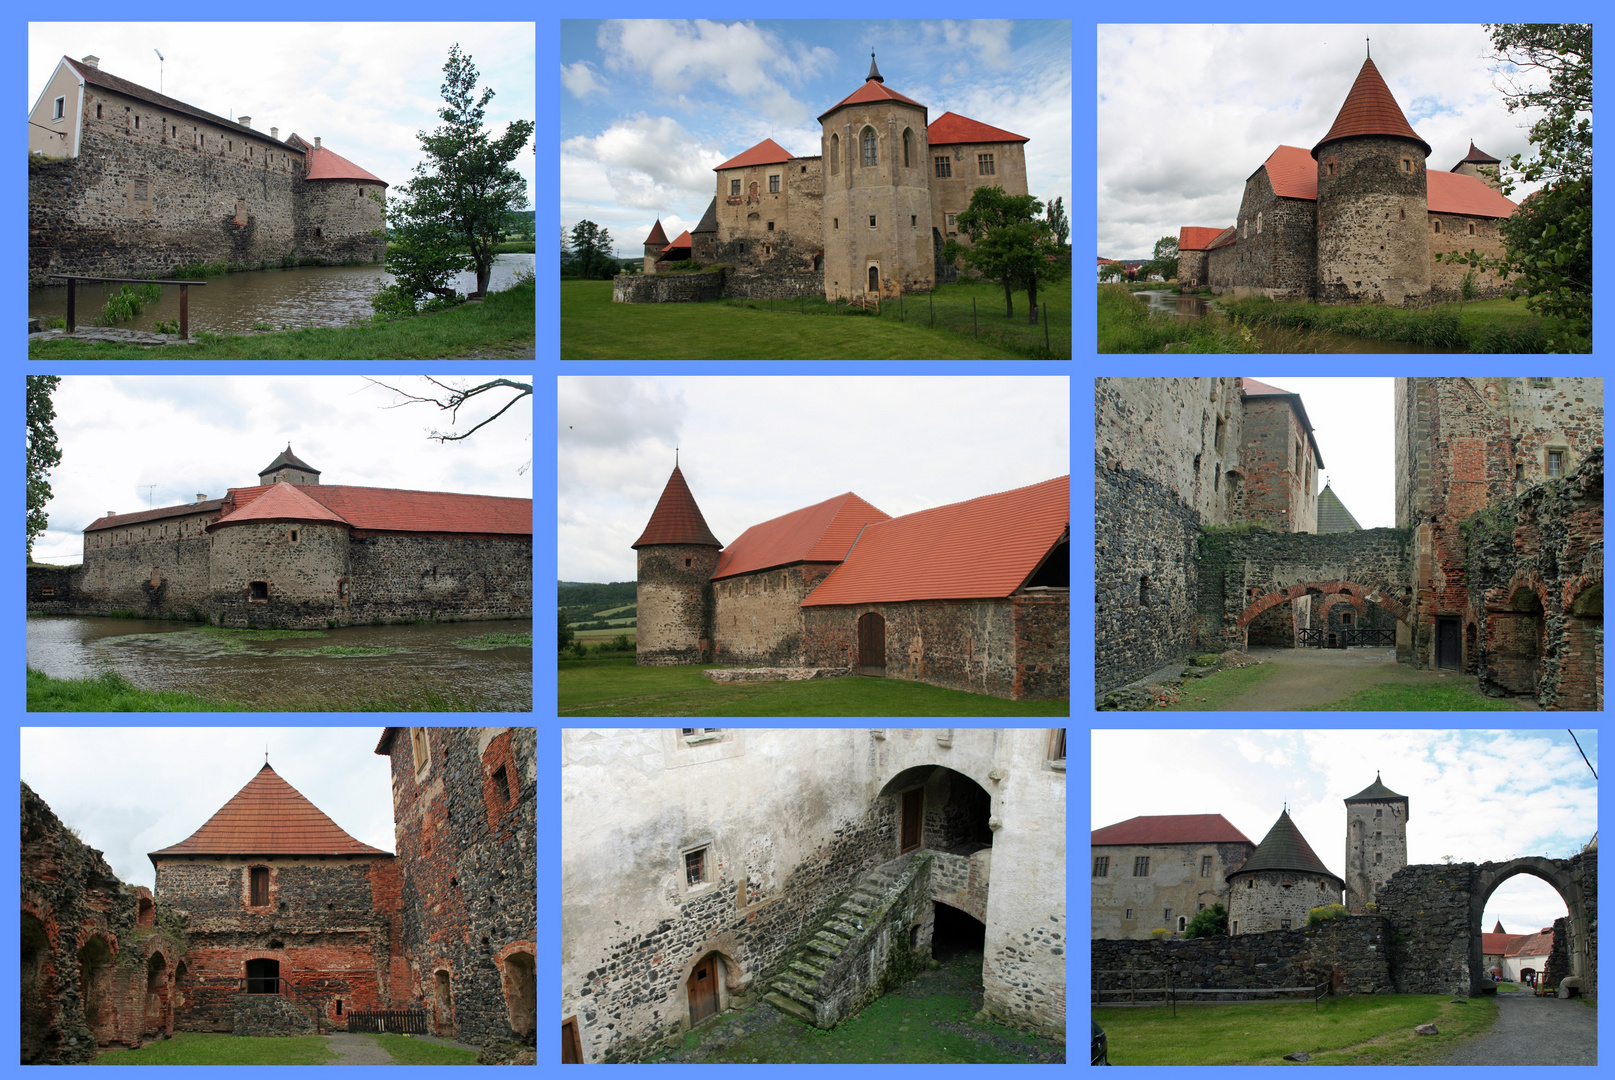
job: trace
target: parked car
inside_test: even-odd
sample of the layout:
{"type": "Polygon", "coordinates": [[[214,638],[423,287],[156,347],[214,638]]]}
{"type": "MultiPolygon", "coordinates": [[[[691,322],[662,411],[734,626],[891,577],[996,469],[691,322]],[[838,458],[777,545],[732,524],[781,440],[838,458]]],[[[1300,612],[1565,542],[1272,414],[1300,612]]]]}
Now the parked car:
{"type": "Polygon", "coordinates": [[[1096,1021],[1091,1021],[1091,1065],[1096,1066],[1109,1065],[1108,1056],[1108,1041],[1105,1033],[1096,1021]]]}

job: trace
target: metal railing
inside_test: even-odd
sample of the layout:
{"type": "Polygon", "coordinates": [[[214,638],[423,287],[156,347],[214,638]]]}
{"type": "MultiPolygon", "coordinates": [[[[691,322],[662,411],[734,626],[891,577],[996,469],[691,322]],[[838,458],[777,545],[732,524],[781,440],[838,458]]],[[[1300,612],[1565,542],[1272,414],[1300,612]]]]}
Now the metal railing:
{"type": "Polygon", "coordinates": [[[1274,995],[1289,994],[1310,994],[1316,1011],[1320,1000],[1331,992],[1332,980],[1324,977],[1318,984],[1296,987],[1259,988],[1251,987],[1195,988],[1173,986],[1173,972],[1169,969],[1133,969],[1091,971],[1093,1005],[1136,1006],[1170,1005],[1175,1018],[1177,1002],[1181,996],[1186,1003],[1196,1003],[1196,995],[1220,995],[1208,1003],[1240,1001],[1281,1000],[1274,995]],[[1102,987],[1100,977],[1106,975],[1128,976],[1128,986],[1109,989],[1102,987]],[[1137,986],[1137,975],[1164,975],[1164,986],[1137,986]],[[1126,1000],[1105,1000],[1106,996],[1126,995],[1126,1000]]]}
{"type": "Polygon", "coordinates": [[[50,278],[66,280],[68,290],[66,316],[66,331],[71,334],[76,328],[76,286],[79,281],[90,282],[166,285],[171,284],[180,285],[179,335],[181,340],[188,340],[188,287],[192,285],[205,286],[207,281],[189,281],[169,279],[143,279],[94,277],[75,275],[51,274],[50,278]]]}
{"type": "Polygon", "coordinates": [[[1394,628],[1341,627],[1337,629],[1313,628],[1297,630],[1296,647],[1335,648],[1345,648],[1353,646],[1396,646],[1396,632],[1394,628]]]}

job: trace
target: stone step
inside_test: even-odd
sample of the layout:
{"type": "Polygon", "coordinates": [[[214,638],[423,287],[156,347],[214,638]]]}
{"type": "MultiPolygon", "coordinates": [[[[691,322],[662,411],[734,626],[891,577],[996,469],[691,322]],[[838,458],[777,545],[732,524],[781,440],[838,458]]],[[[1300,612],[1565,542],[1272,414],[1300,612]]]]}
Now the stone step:
{"type": "Polygon", "coordinates": [[[815,940],[823,941],[839,950],[847,945],[850,939],[844,935],[828,929],[820,929],[815,936],[815,940]]]}
{"type": "Polygon", "coordinates": [[[832,960],[839,957],[841,951],[840,947],[818,939],[814,939],[808,942],[806,947],[810,950],[822,954],[827,958],[832,960]]]}
{"type": "Polygon", "coordinates": [[[863,903],[848,898],[841,906],[841,911],[851,912],[857,915],[866,915],[873,909],[863,903]]]}
{"type": "Polygon", "coordinates": [[[826,928],[850,941],[862,933],[856,921],[845,919],[837,917],[826,924],[826,928]]]}
{"type": "Polygon", "coordinates": [[[783,994],[811,1007],[815,997],[813,985],[805,983],[794,975],[783,975],[776,978],[773,984],[773,989],[777,992],[783,994]]]}
{"type": "Polygon", "coordinates": [[[812,1010],[803,1004],[781,994],[771,992],[764,995],[763,1000],[769,1003],[779,1010],[795,1017],[811,1025],[815,1023],[815,1016],[812,1010]]]}
{"type": "Polygon", "coordinates": [[[826,973],[826,968],[816,966],[809,962],[807,958],[803,958],[792,961],[788,969],[804,981],[816,984],[826,973]]]}

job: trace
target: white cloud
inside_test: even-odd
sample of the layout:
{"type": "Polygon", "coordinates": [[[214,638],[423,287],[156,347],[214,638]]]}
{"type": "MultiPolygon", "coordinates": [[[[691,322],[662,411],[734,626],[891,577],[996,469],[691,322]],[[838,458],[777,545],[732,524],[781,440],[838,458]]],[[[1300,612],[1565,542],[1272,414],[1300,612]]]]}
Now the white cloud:
{"type": "Polygon", "coordinates": [[[597,79],[591,66],[585,61],[579,61],[570,65],[561,65],[561,84],[576,98],[585,99],[591,94],[604,94],[607,90],[597,79]]]}

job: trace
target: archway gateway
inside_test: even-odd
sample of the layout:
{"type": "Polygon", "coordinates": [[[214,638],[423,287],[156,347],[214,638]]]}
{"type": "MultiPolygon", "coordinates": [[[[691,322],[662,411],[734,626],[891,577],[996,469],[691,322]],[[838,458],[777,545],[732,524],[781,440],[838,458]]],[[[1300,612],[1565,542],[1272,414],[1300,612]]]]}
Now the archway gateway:
{"type": "Polygon", "coordinates": [[[1569,976],[1581,979],[1588,984],[1593,974],[1589,958],[1592,940],[1587,897],[1577,876],[1573,874],[1568,862],[1540,857],[1524,857],[1505,862],[1480,864],[1475,871],[1470,896],[1469,935],[1469,961],[1472,993],[1480,993],[1488,984],[1483,960],[1482,945],[1483,917],[1486,905],[1498,886],[1518,875],[1525,874],[1538,878],[1552,887],[1564,902],[1567,911],[1566,924],[1568,940],[1563,943],[1568,958],[1569,976]]]}

